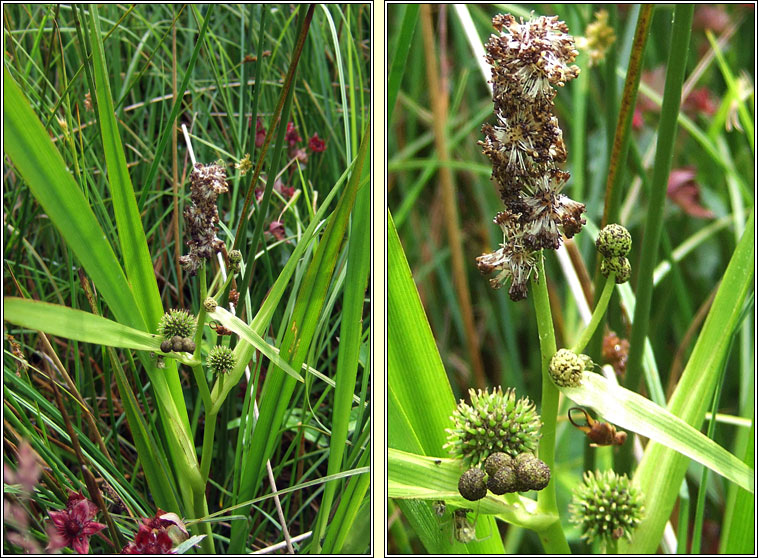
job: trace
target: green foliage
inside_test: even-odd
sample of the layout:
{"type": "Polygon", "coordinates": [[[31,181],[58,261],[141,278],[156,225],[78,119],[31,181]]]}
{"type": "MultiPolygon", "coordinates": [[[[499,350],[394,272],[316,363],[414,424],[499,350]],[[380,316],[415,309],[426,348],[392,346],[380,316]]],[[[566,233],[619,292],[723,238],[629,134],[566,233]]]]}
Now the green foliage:
{"type": "MultiPolygon", "coordinates": [[[[361,513],[368,501],[370,329],[366,292],[368,281],[368,232],[347,226],[348,221],[368,223],[368,164],[368,120],[370,12],[368,6],[200,5],[71,6],[15,5],[5,11],[7,49],[4,58],[4,190],[7,341],[5,347],[6,409],[14,428],[5,430],[6,447],[14,447],[25,437],[52,473],[40,479],[31,496],[36,505],[27,507],[30,541],[45,546],[47,510],[65,507],[66,491],[83,489],[88,499],[105,502],[98,519],[115,525],[114,548],[93,537],[92,552],[119,552],[139,528],[134,518],[153,516],[157,507],[179,514],[204,553],[228,552],[233,524],[235,552],[246,552],[282,541],[279,512],[293,537],[315,529],[318,518],[340,518],[323,526],[319,541],[307,537],[297,544],[299,551],[317,550],[327,537],[330,552],[366,552],[370,541],[361,513]],[[235,243],[244,261],[210,261],[194,279],[183,273],[178,258],[187,251],[183,210],[189,203],[187,180],[194,160],[226,166],[230,194],[218,198],[219,236],[229,254],[235,243]],[[186,308],[199,324],[193,338],[181,316],[160,332],[180,337],[182,352],[160,353],[162,336],[155,334],[162,314],[170,308],[186,308]],[[215,378],[203,364],[216,345],[232,370],[215,378]],[[241,474],[264,471],[268,462],[280,497],[271,499],[264,484],[241,474]],[[288,379],[293,377],[287,395],[262,385],[288,379]],[[315,134],[325,141],[326,150],[308,147],[315,134]],[[245,275],[232,280],[226,269],[237,265],[245,275]],[[247,505],[250,519],[240,517],[236,504],[247,505]],[[333,432],[343,452],[329,451],[333,432]],[[57,399],[50,384],[66,382],[57,399]],[[340,332],[348,307],[350,332],[340,332]],[[39,330],[55,336],[47,348],[39,330]],[[217,308],[202,305],[207,297],[215,297],[217,308]],[[86,469],[104,483],[89,483],[86,469]],[[261,146],[262,137],[279,138],[261,146]]],[[[4,539],[4,551],[18,553],[17,539],[4,539]]]]}
{"type": "MultiPolygon", "coordinates": [[[[491,290],[476,268],[476,257],[498,245],[503,235],[491,217],[503,209],[487,158],[481,153],[482,125],[492,122],[492,103],[481,48],[492,32],[491,17],[509,9],[517,18],[556,14],[575,36],[585,35],[596,14],[591,6],[460,6],[431,9],[432,30],[422,25],[422,15],[401,6],[388,7],[389,84],[396,99],[388,132],[388,204],[393,218],[388,238],[388,442],[390,449],[389,493],[404,513],[390,527],[389,549],[407,547],[438,554],[422,507],[442,498],[449,505],[462,464],[441,459],[441,467],[451,467],[451,478],[443,481],[425,443],[441,435],[438,417],[450,413],[454,398],[463,398],[470,387],[509,386],[535,401],[544,425],[538,454],[552,469],[550,485],[515,514],[516,501],[490,495],[481,501],[479,522],[488,516],[506,521],[504,547],[518,553],[559,552],[551,544],[564,537],[574,552],[591,551],[567,517],[571,492],[588,469],[626,471],[646,495],[647,516],[629,543],[619,543],[620,552],[673,551],[661,534],[680,494],[704,491],[706,517],[729,535],[722,545],[751,552],[748,496],[754,490],[752,461],[743,459],[751,435],[754,378],[752,304],[752,249],[754,192],[753,114],[737,92],[751,89],[755,54],[738,46],[755,41],[750,14],[741,8],[696,6],[693,20],[688,7],[607,7],[607,23],[616,40],[591,66],[586,44],[580,47],[578,79],[561,88],[553,101],[569,156],[563,169],[572,173],[564,194],[586,205],[587,225],[562,254],[545,256],[538,283],[529,282],[534,304],[511,303],[502,292],[491,290]],[[564,421],[571,399],[596,410],[600,418],[628,430],[629,438],[621,448],[590,448],[584,435],[564,421]],[[547,376],[550,358],[563,346],[589,356],[582,387],[556,388],[547,376]],[[630,232],[610,254],[628,258],[615,264],[616,277],[605,282],[593,240],[606,221],[620,223],[630,232]],[[460,222],[451,222],[437,174],[443,166],[451,170],[460,222]],[[393,261],[405,264],[397,283],[415,287],[417,304],[393,288],[393,261]],[[444,61],[439,78],[446,87],[431,88],[426,78],[429,57],[444,61]],[[640,464],[633,457],[634,431],[650,439],[640,464]],[[699,431],[707,409],[719,409],[711,438],[699,431]],[[729,31],[702,28],[702,20],[713,22],[711,8],[732,25],[729,31]],[[707,483],[687,473],[697,461],[714,471],[707,483]],[[611,331],[632,347],[600,346],[611,331]],[[413,370],[413,392],[404,393],[406,370],[413,370]],[[616,382],[597,373],[611,374],[610,357],[618,368],[616,382]],[[459,248],[465,256],[463,269],[458,269],[454,254],[459,248]],[[484,378],[479,377],[473,353],[481,356],[484,378]],[[443,122],[431,109],[443,102],[443,122]],[[446,145],[450,160],[444,160],[439,146],[446,145]],[[630,281],[617,286],[618,271],[630,281]],[[466,332],[472,322],[475,344],[466,332]],[[415,404],[429,413],[410,412],[415,404]],[[527,537],[516,525],[535,532],[527,537]]],[[[704,521],[682,504],[681,525],[704,521]]],[[[702,547],[716,544],[705,531],[702,547]]],[[[678,534],[687,549],[687,529],[678,534]]]]}

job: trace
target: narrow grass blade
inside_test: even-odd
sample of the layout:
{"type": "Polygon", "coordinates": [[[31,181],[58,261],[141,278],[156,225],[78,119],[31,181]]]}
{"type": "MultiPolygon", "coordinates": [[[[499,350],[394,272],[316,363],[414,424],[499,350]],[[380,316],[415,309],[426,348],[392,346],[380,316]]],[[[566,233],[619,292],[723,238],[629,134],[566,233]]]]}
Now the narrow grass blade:
{"type": "Polygon", "coordinates": [[[160,337],[118,323],[97,315],[63,306],[32,300],[6,296],[4,300],[5,320],[23,327],[61,337],[100,345],[150,351],[158,350],[161,342],[160,337]]]}
{"type": "MultiPolygon", "coordinates": [[[[391,215],[388,212],[388,268],[387,273],[388,289],[387,302],[388,306],[387,371],[388,401],[388,447],[430,456],[442,456],[446,428],[450,426],[449,418],[455,407],[455,400],[417,291],[391,215]]],[[[439,528],[437,519],[429,505],[419,505],[398,499],[399,506],[430,553],[446,553],[451,551],[450,541],[439,528]]],[[[473,554],[502,554],[504,550],[500,536],[494,536],[459,547],[473,554]]],[[[477,532],[497,533],[497,525],[493,517],[480,517],[477,532]]]]}
{"type": "Polygon", "coordinates": [[[285,361],[280,357],[278,352],[259,335],[240,319],[222,307],[217,307],[214,311],[207,314],[211,319],[216,320],[225,327],[233,331],[248,343],[263,354],[274,364],[279,367],[285,372],[297,380],[303,382],[303,377],[297,372],[285,361]]]}
{"type": "Polygon", "coordinates": [[[405,70],[408,57],[418,19],[419,4],[408,4],[406,5],[396,5],[391,8],[403,11],[402,20],[391,57],[387,87],[387,122],[391,123],[395,104],[399,92],[403,74],[405,70]]]}
{"type": "MultiPolygon", "coordinates": [[[[754,262],[754,214],[751,214],[742,237],[738,244],[727,268],[692,353],[669,404],[669,411],[695,428],[699,428],[702,423],[714,389],[714,385],[725,359],[731,336],[735,334],[744,301],[753,284],[754,262]]],[[[680,484],[687,470],[689,459],[662,444],[650,443],[646,449],[645,454],[635,474],[636,481],[645,489],[647,517],[636,531],[631,542],[620,545],[619,551],[654,552],[660,542],[664,526],[672,510],[680,484]]]]}
{"type": "Polygon", "coordinates": [[[561,388],[560,391],[578,405],[592,407],[607,421],[637,433],[691,458],[736,483],[750,492],[754,491],[754,471],[722,447],[675,415],[646,398],[613,383],[596,373],[584,373],[581,387],[573,388],[561,388]]]}
{"type": "MultiPolygon", "coordinates": [[[[367,127],[356,160],[352,175],[334,213],[330,218],[321,241],[303,279],[293,311],[291,321],[281,345],[281,354],[289,361],[293,368],[299,368],[305,360],[327,292],[353,207],[370,143],[369,136],[370,127],[367,127]]],[[[267,374],[261,394],[260,415],[253,434],[251,446],[258,449],[245,456],[242,465],[241,485],[237,497],[238,502],[250,499],[260,484],[265,462],[271,454],[278,437],[278,432],[294,388],[294,380],[273,370],[267,374]]],[[[230,549],[231,553],[242,552],[247,534],[247,522],[233,522],[230,549]]],[[[354,218],[367,218],[362,215],[354,218]]]]}
{"type": "MultiPolygon", "coordinates": [[[[359,364],[359,356],[362,334],[362,316],[369,274],[371,253],[370,238],[370,219],[358,217],[352,221],[348,247],[347,267],[340,328],[340,339],[334,399],[332,427],[327,474],[333,474],[341,470],[347,438],[351,410],[359,364]]],[[[336,483],[330,483],[325,486],[313,542],[318,547],[328,520],[336,487],[336,483]]],[[[358,192],[354,215],[361,216],[370,214],[371,187],[369,182],[358,192]]],[[[367,165],[364,169],[364,175],[368,175],[367,165]]]]}
{"type": "Polygon", "coordinates": [[[163,312],[154,271],[131,180],[127,166],[124,149],[115,115],[115,111],[108,76],[109,75],[103,51],[97,6],[92,6],[89,11],[91,42],[93,53],[92,59],[97,97],[98,116],[105,159],[108,171],[109,189],[113,198],[113,208],[126,275],[128,280],[132,286],[137,304],[136,309],[140,311],[148,328],[156,327],[163,312]]]}
{"type": "Polygon", "coordinates": [[[89,204],[68,170],[63,159],[15,81],[4,67],[3,86],[4,97],[3,112],[3,127],[5,151],[44,210],[76,256],[119,321],[141,330],[147,329],[141,316],[133,311],[137,303],[122,268],[95,217],[89,204]]]}

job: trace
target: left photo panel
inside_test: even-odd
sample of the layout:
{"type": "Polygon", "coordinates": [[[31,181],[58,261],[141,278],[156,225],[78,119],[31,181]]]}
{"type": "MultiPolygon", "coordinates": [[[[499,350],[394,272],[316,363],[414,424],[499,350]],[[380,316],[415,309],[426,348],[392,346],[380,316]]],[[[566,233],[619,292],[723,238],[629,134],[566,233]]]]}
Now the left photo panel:
{"type": "Polygon", "coordinates": [[[371,395],[372,375],[371,224],[372,4],[157,4],[111,5],[4,4],[3,88],[3,353],[4,553],[157,554],[190,552],[203,554],[296,553],[370,555],[373,551],[371,501],[371,395]]]}

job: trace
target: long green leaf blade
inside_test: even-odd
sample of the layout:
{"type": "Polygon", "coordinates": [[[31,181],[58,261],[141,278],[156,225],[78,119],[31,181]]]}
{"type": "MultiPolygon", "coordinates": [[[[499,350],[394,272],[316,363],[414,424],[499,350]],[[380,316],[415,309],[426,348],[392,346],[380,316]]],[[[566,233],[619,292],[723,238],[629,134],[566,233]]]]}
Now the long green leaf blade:
{"type": "MultiPolygon", "coordinates": [[[[747,294],[753,284],[754,262],[754,214],[751,213],[743,234],[730,261],[687,365],[669,403],[669,411],[695,428],[701,425],[712,396],[719,370],[723,365],[730,339],[738,327],[738,320],[747,294]]],[[[647,446],[644,457],[635,474],[636,479],[645,492],[648,514],[634,534],[631,543],[621,543],[619,550],[623,552],[633,548],[635,552],[654,552],[659,545],[664,527],[674,505],[680,484],[686,472],[689,459],[660,444],[652,443],[647,446]]]]}
{"type": "Polygon", "coordinates": [[[13,297],[4,297],[5,320],[27,328],[66,338],[100,345],[150,351],[158,350],[161,342],[160,337],[118,323],[97,315],[63,306],[32,300],[13,297]]]}
{"type": "Polygon", "coordinates": [[[55,225],[84,268],[119,321],[144,330],[146,325],[139,315],[133,312],[137,303],[115,254],[86,199],[73,178],[60,154],[16,83],[4,66],[3,73],[3,128],[6,152],[17,169],[24,178],[32,193],[55,225]]]}
{"type": "Polygon", "coordinates": [[[706,436],[670,412],[636,393],[614,384],[597,373],[584,373],[581,387],[573,388],[561,388],[561,392],[579,405],[591,407],[606,419],[616,425],[635,432],[693,459],[750,491],[754,492],[754,471],[733,455],[706,436]]]}

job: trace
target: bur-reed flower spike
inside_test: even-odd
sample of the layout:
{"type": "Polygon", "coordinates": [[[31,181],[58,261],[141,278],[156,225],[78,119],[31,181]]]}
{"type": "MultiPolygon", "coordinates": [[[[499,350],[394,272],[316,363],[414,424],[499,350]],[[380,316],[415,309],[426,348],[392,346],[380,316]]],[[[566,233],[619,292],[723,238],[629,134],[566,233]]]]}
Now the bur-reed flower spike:
{"type": "Polygon", "coordinates": [[[625,227],[617,224],[609,224],[600,231],[596,240],[596,248],[601,255],[606,258],[625,256],[631,251],[632,243],[631,235],[625,227]]]}
{"type": "Polygon", "coordinates": [[[618,285],[627,282],[631,276],[631,265],[628,259],[622,255],[617,257],[606,258],[602,260],[600,269],[603,276],[607,278],[611,272],[615,272],[615,280],[618,285]]]}
{"type": "Polygon", "coordinates": [[[189,237],[186,243],[190,250],[189,254],[180,257],[180,264],[191,275],[195,275],[203,261],[211,258],[223,248],[223,242],[216,237],[216,225],[219,221],[218,212],[216,204],[217,196],[228,191],[225,168],[218,164],[203,165],[196,163],[190,176],[190,196],[193,203],[185,208],[184,215],[187,233],[189,237]]]}
{"type": "Polygon", "coordinates": [[[496,125],[485,124],[482,129],[485,139],[479,143],[492,164],[492,177],[507,208],[494,218],[503,233],[503,242],[497,250],[477,257],[477,266],[482,273],[498,273],[489,283],[494,289],[510,282],[509,295],[513,301],[526,298],[529,278],[537,279],[535,252],[542,249],[556,249],[560,247],[562,234],[569,238],[578,233],[586,221],[581,217],[585,206],[568,198],[560,192],[570,175],[556,166],[568,158],[562,132],[553,111],[554,86],[561,86],[578,75],[580,69],[570,65],[578,54],[565,24],[554,17],[542,17],[526,22],[517,22],[512,15],[497,15],[493,20],[493,26],[500,34],[491,36],[486,45],[486,60],[492,67],[493,100],[496,125]]]}
{"type": "Polygon", "coordinates": [[[217,307],[217,301],[212,297],[208,297],[204,300],[203,304],[204,310],[209,313],[214,311],[217,307]]]}
{"type": "Polygon", "coordinates": [[[557,386],[562,387],[577,387],[581,384],[582,374],[586,369],[592,365],[592,359],[586,355],[577,354],[567,349],[559,349],[550,360],[549,367],[549,372],[552,379],[557,386]]]}
{"type": "Polygon", "coordinates": [[[574,491],[574,496],[569,508],[571,515],[571,522],[580,525],[582,536],[590,542],[597,540],[606,542],[623,538],[631,539],[631,534],[643,517],[644,510],[642,493],[625,475],[617,475],[613,470],[603,472],[585,472],[583,482],[574,491]]]}
{"type": "Polygon", "coordinates": [[[550,468],[541,460],[531,453],[524,453],[519,455],[514,459],[515,475],[520,485],[517,490],[522,491],[534,490],[539,491],[543,489],[548,485],[551,474],[550,468]]]}
{"type": "Polygon", "coordinates": [[[190,337],[194,334],[196,325],[195,317],[185,310],[171,309],[163,315],[158,325],[158,332],[166,339],[170,339],[175,336],[182,337],[190,337]]]}
{"type": "Polygon", "coordinates": [[[212,348],[208,356],[208,366],[217,374],[224,374],[230,372],[234,367],[236,363],[236,358],[232,349],[226,346],[220,345],[212,348]]]}
{"type": "Polygon", "coordinates": [[[542,424],[539,415],[535,412],[534,403],[527,397],[516,399],[514,390],[508,389],[504,392],[498,386],[491,393],[487,390],[469,390],[471,404],[460,401],[451,418],[454,426],[448,429],[447,441],[444,446],[455,457],[463,459],[464,463],[471,466],[478,466],[492,454],[499,451],[514,456],[524,452],[535,451],[540,436],[539,431],[542,424]]]}
{"type": "Polygon", "coordinates": [[[488,474],[487,487],[493,494],[499,495],[516,492],[521,484],[513,467],[506,465],[494,470],[492,474],[488,474]]]}

